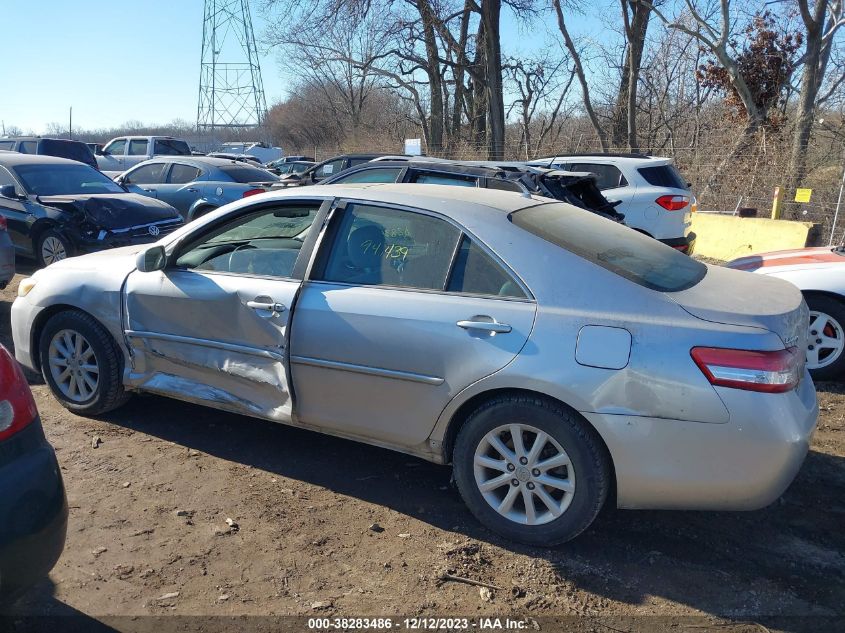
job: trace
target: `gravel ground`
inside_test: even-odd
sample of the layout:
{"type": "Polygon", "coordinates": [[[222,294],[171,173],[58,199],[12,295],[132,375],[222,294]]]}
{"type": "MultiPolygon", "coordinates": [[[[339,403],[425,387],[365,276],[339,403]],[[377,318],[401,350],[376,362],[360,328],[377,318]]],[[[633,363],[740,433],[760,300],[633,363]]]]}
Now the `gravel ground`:
{"type": "MultiPolygon", "coordinates": [[[[451,485],[449,469],[385,450],[161,398],[142,395],[102,420],[79,418],[58,405],[45,386],[33,378],[33,388],[47,435],[61,462],[71,510],[65,552],[48,579],[5,610],[16,615],[74,615],[92,622],[111,616],[178,615],[443,615],[521,617],[582,616],[569,623],[597,623],[596,616],[619,616],[621,624],[593,629],[627,631],[647,621],[646,630],[762,630],[758,622],[774,630],[826,630],[845,613],[845,427],[843,385],[818,384],[821,416],[809,456],[796,481],[779,501],[764,510],[747,513],[608,511],[578,540],[557,549],[526,548],[502,540],[478,526],[451,485]],[[496,586],[490,592],[468,584],[437,581],[444,571],[496,586]],[[797,620],[773,621],[771,616],[798,616],[797,620]]],[[[10,347],[9,312],[20,276],[0,295],[0,341],[10,347]]]]}

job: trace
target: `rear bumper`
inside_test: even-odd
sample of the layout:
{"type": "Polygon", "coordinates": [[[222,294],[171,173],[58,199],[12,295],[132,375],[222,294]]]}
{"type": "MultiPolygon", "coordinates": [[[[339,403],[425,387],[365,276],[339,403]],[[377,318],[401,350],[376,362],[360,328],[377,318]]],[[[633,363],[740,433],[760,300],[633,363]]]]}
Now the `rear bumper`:
{"type": "Polygon", "coordinates": [[[4,527],[0,532],[0,595],[7,596],[26,588],[47,575],[59,558],[64,548],[67,527],[68,509],[64,485],[54,451],[44,437],[41,422],[37,419],[27,427],[0,445],[0,524],[4,527]]]}
{"type": "Polygon", "coordinates": [[[694,232],[690,232],[689,234],[683,237],[679,238],[664,239],[658,240],[663,243],[684,253],[691,255],[694,250],[696,239],[696,235],[694,232]]]}
{"type": "Polygon", "coordinates": [[[815,389],[807,372],[797,390],[781,394],[763,394],[719,387],[717,391],[730,412],[730,421],[723,424],[699,423],[686,421],[619,415],[584,414],[605,440],[614,463],[617,481],[617,505],[622,509],[754,510],[767,506],[779,497],[794,480],[807,453],[816,424],[818,413],[815,389]]]}

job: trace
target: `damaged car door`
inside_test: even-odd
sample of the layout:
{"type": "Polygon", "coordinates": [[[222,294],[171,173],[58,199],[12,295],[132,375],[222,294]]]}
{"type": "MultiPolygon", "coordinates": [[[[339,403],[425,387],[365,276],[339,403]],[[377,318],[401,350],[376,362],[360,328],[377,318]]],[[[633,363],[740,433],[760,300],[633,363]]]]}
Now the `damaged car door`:
{"type": "Polygon", "coordinates": [[[230,411],[289,423],[292,409],[285,353],[287,332],[292,305],[301,281],[293,276],[297,258],[308,256],[301,248],[311,230],[322,200],[268,203],[243,209],[243,213],[225,216],[186,237],[168,256],[163,269],[150,272],[133,271],[126,280],[124,300],[126,314],[124,328],[133,350],[133,365],[127,377],[128,385],[180,399],[208,404],[230,411]]]}

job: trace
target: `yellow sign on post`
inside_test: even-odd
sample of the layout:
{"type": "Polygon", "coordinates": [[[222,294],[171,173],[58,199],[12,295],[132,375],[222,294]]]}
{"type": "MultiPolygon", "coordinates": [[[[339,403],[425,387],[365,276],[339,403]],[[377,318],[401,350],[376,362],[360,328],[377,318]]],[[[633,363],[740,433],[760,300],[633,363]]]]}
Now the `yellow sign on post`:
{"type": "Polygon", "coordinates": [[[795,202],[804,203],[809,203],[811,199],[812,189],[806,188],[797,188],[795,195],[795,202]]]}

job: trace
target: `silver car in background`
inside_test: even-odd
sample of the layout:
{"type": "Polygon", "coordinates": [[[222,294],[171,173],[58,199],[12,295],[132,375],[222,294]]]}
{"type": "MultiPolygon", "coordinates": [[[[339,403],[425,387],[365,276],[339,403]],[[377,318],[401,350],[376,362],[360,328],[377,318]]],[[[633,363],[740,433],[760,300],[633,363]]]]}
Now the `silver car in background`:
{"type": "Polygon", "coordinates": [[[141,163],[117,177],[115,181],[133,192],[157,198],[175,207],[186,221],[192,220],[225,204],[266,191],[279,178],[264,169],[241,161],[223,158],[174,156],[156,158],[141,163]]]}
{"type": "Polygon", "coordinates": [[[255,196],[210,213],[146,249],[128,248],[61,261],[21,282],[11,317],[17,359],[42,375],[59,402],[79,414],[96,415],[119,407],[134,392],[149,392],[374,444],[453,466],[456,482],[471,512],[490,529],[517,541],[549,546],[573,538],[589,526],[610,496],[620,508],[750,510],[772,503],[793,480],[805,456],[818,413],[815,390],[804,366],[808,310],[799,291],[787,282],[703,264],[627,228],[570,205],[513,193],[452,186],[388,185],[303,187],[255,196]]]}

